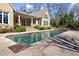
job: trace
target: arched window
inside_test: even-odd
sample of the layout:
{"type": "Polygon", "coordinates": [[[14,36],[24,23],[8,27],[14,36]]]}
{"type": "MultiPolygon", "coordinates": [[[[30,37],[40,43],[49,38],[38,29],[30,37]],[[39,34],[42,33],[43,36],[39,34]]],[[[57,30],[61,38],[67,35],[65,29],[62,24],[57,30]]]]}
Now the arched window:
{"type": "Polygon", "coordinates": [[[48,19],[48,16],[46,15],[43,17],[46,19],[48,19]]]}

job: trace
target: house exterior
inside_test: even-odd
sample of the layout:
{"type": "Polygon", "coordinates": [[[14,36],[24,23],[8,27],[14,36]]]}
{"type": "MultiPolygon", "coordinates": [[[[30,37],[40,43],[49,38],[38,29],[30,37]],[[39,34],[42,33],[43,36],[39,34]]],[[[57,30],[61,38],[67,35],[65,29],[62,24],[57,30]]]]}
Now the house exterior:
{"type": "Polygon", "coordinates": [[[50,26],[50,15],[48,9],[44,9],[33,13],[31,14],[26,13],[21,11],[17,11],[11,4],[7,3],[0,3],[0,26],[6,26],[13,27],[18,24],[18,25],[29,26],[37,26],[35,25],[44,26],[50,26]]]}

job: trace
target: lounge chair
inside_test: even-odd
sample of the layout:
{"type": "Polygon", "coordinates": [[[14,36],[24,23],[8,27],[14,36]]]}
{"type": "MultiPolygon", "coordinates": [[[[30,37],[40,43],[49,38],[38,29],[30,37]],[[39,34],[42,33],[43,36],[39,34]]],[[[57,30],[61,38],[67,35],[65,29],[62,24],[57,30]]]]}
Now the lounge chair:
{"type": "Polygon", "coordinates": [[[57,36],[56,37],[52,37],[48,38],[51,40],[51,43],[55,43],[55,45],[60,47],[65,48],[69,50],[71,50],[79,52],[79,45],[75,43],[73,39],[66,39],[65,37],[57,36]]]}
{"type": "Polygon", "coordinates": [[[79,46],[79,44],[72,38],[68,36],[63,37],[61,36],[56,36],[66,41],[76,45],[79,46]]]}

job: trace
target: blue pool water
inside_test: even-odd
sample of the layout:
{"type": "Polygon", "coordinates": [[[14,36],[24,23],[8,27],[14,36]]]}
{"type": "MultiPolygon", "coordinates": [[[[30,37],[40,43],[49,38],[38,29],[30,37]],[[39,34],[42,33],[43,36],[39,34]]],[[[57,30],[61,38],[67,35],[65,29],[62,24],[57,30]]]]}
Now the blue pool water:
{"type": "Polygon", "coordinates": [[[30,44],[43,40],[48,38],[49,37],[55,36],[65,31],[63,30],[57,30],[51,31],[52,30],[48,31],[38,32],[29,33],[23,34],[11,35],[6,37],[18,43],[23,43],[30,44]]]}

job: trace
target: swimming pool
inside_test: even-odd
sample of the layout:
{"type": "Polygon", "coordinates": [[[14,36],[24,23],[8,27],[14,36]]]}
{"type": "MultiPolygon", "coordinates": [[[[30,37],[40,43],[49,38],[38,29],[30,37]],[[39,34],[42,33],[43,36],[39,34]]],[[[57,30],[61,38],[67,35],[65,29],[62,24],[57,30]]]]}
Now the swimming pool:
{"type": "Polygon", "coordinates": [[[11,35],[10,35],[6,37],[18,43],[24,43],[29,44],[29,45],[39,41],[47,39],[49,37],[55,36],[65,31],[63,30],[51,30],[47,31],[43,31],[39,32],[27,33],[23,34],[11,35]]]}

